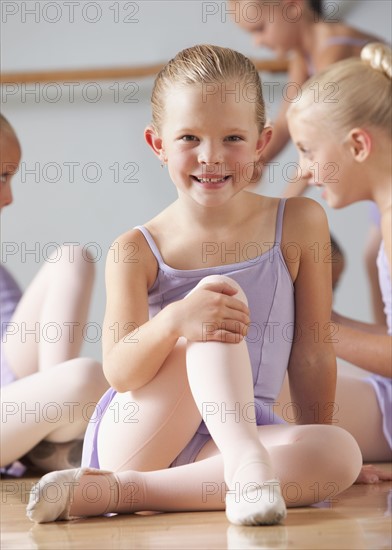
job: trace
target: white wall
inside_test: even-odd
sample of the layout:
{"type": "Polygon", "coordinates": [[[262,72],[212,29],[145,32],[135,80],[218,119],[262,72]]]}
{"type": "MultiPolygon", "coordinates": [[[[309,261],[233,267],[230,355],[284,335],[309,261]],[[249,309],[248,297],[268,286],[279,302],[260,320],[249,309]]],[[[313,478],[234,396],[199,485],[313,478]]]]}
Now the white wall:
{"type": "MultiPolygon", "coordinates": [[[[175,198],[173,186],[143,141],[143,129],[150,119],[149,97],[151,92],[152,78],[131,82],[77,82],[59,85],[33,84],[2,87],[1,110],[14,126],[22,143],[23,159],[21,169],[14,179],[14,204],[3,211],[1,219],[2,239],[2,261],[15,275],[22,286],[26,286],[53,247],[49,243],[77,242],[88,247],[91,253],[97,255],[97,279],[89,322],[101,323],[105,304],[104,260],[111,243],[118,235],[134,225],[144,223],[175,198]]],[[[249,36],[234,25],[226,11],[226,3],[194,0],[128,2],[124,1],[1,1],[2,72],[141,65],[166,61],[182,48],[204,42],[233,47],[252,57],[271,57],[271,52],[253,49],[249,36]]],[[[336,297],[335,307],[342,313],[367,320],[371,316],[361,256],[367,225],[367,205],[363,203],[335,212],[327,210],[333,234],[337,235],[348,257],[348,267],[336,297]]],[[[352,24],[377,34],[390,41],[391,2],[375,1],[327,2],[329,13],[336,8],[352,24]]],[[[294,148],[289,146],[280,157],[273,182],[265,181],[259,191],[272,195],[280,193],[285,185],[284,177],[286,164],[297,160],[294,148]]],[[[281,97],[284,75],[263,74],[264,81],[280,83],[268,108],[271,115],[275,113],[281,97]]],[[[100,342],[86,344],[84,352],[100,358],[100,342]]],[[[93,340],[96,336],[92,331],[88,337],[93,340]]]]}

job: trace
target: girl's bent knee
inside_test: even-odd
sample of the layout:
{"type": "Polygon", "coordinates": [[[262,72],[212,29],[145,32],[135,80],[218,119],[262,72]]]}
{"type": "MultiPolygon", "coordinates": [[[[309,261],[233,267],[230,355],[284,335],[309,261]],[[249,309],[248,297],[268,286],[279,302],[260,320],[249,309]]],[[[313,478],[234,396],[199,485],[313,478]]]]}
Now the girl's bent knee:
{"type": "Polygon", "coordinates": [[[215,283],[225,283],[229,285],[237,290],[237,294],[235,294],[235,298],[240,300],[247,304],[248,304],[247,298],[245,293],[240,285],[235,280],[228,276],[224,275],[210,275],[203,278],[198,284],[195,289],[206,284],[215,283]]]}
{"type": "Polygon", "coordinates": [[[94,257],[89,249],[80,245],[71,247],[63,245],[48,260],[50,265],[56,267],[61,270],[61,274],[65,272],[67,277],[74,277],[76,281],[82,279],[83,282],[91,284],[93,282],[95,275],[95,262],[98,260],[94,257]]]}
{"type": "Polygon", "coordinates": [[[108,383],[103,373],[102,365],[96,360],[89,358],[77,358],[68,361],[64,364],[68,373],[70,386],[72,386],[72,390],[77,397],[81,400],[85,399],[90,400],[90,399],[97,400],[101,397],[108,387],[108,383]]]}
{"type": "Polygon", "coordinates": [[[344,429],[337,426],[324,426],[328,429],[326,441],[328,450],[327,455],[328,458],[326,467],[333,475],[340,488],[340,492],[353,484],[357,478],[360,472],[363,463],[362,456],[359,446],[354,437],[344,429]]]}

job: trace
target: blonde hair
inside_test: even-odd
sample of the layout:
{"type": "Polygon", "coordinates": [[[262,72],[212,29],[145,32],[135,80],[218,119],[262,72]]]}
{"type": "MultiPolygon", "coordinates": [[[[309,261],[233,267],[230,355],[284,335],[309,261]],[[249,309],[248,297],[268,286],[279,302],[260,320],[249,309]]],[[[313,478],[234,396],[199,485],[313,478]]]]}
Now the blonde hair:
{"type": "Polygon", "coordinates": [[[300,99],[291,105],[287,113],[289,117],[294,113],[305,113],[307,109],[316,106],[318,113],[317,121],[334,130],[339,129],[344,133],[356,126],[361,127],[374,126],[390,132],[392,127],[391,112],[391,93],[392,53],[389,47],[381,43],[370,43],[362,49],[360,58],[351,58],[335,63],[321,73],[308,80],[302,87],[300,99]]]}
{"type": "Polygon", "coordinates": [[[255,120],[261,133],[265,125],[265,108],[260,77],[253,63],[242,54],[231,49],[210,45],[196,45],[180,52],[171,60],[167,64],[156,77],[151,97],[152,111],[152,121],[155,131],[160,132],[164,115],[165,96],[173,86],[220,84],[227,81],[238,81],[241,85],[252,86],[252,101],[255,105],[255,120]]]}

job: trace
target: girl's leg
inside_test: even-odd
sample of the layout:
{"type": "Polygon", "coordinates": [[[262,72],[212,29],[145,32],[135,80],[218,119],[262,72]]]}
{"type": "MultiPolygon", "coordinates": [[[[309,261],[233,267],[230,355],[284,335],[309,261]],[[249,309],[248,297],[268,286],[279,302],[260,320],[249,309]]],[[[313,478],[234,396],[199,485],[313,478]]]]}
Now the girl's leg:
{"type": "MultiPolygon", "coordinates": [[[[184,342],[182,338],[151,383],[138,390],[116,395],[103,417],[98,434],[98,451],[101,468],[118,472],[131,469],[142,471],[167,468],[194,435],[202,416],[223,456],[225,467],[225,479],[230,490],[236,486],[252,483],[259,486],[276,477],[268,453],[259,441],[256,423],[242,417],[237,413],[253,402],[253,383],[250,363],[246,342],[231,344],[219,342],[196,342],[188,343],[185,356],[184,342]]],[[[276,498],[272,498],[271,514],[284,514],[284,504],[280,496],[278,483],[272,481],[276,498]]],[[[235,281],[226,277],[227,282],[240,290],[236,296],[245,301],[246,297],[235,281]]],[[[222,280],[221,276],[212,276],[202,280],[199,285],[216,280],[222,280]]],[[[233,502],[242,515],[242,507],[233,502]]]]}
{"type": "MultiPolygon", "coordinates": [[[[276,480],[276,470],[268,452],[260,441],[255,418],[255,410],[253,420],[242,414],[254,401],[252,371],[246,341],[242,341],[236,344],[229,344],[222,342],[189,342],[187,352],[187,369],[189,382],[194,398],[212,437],[222,456],[224,465],[224,478],[228,488],[226,500],[226,511],[231,521],[242,523],[273,523],[285,516],[284,503],[280,495],[279,484],[276,480]],[[265,496],[257,502],[253,502],[253,493],[265,489],[265,496]]],[[[236,298],[247,303],[246,297],[240,286],[230,278],[223,277],[226,282],[238,290],[236,298]]],[[[204,281],[222,280],[222,276],[207,277],[204,281]]]]}
{"type": "MultiPolygon", "coordinates": [[[[332,423],[348,431],[356,440],[362,453],[364,462],[379,462],[391,460],[391,451],[383,433],[383,418],[373,386],[361,378],[353,376],[339,374],[337,380],[336,396],[334,406],[327,412],[332,423]]],[[[284,420],[291,422],[295,416],[295,410],[290,407],[291,400],[288,381],[286,377],[280,394],[278,398],[275,410],[284,420]]]]}
{"type": "Polygon", "coordinates": [[[334,418],[337,426],[341,427],[348,431],[354,436],[358,443],[362,453],[364,462],[385,462],[390,461],[392,457],[390,448],[383,432],[383,419],[375,391],[372,385],[363,379],[352,376],[339,375],[337,380],[336,399],[337,410],[334,418]]]}
{"type": "MultiPolygon", "coordinates": [[[[352,436],[344,430],[334,426],[322,425],[271,425],[258,427],[260,439],[268,450],[280,481],[287,506],[291,507],[304,506],[316,503],[329,497],[333,498],[351,485],[355,480],[361,467],[362,459],[360,451],[357,444],[352,436]]],[[[218,452],[214,442],[210,440],[199,453],[198,460],[202,460],[218,452]]]]}
{"type": "MultiPolygon", "coordinates": [[[[202,483],[227,483],[229,499],[226,494],[226,511],[230,520],[236,523],[275,523],[284,517],[285,509],[277,481],[270,478],[277,474],[276,463],[273,470],[269,453],[259,441],[256,424],[236,413],[253,402],[253,386],[249,359],[245,341],[238,344],[228,344],[217,342],[194,342],[188,344],[187,357],[188,378],[194,399],[222,455],[225,470],[217,477],[218,458],[204,461],[197,466],[200,477],[189,479],[188,485],[183,477],[176,478],[178,471],[191,473],[194,469],[175,468],[167,472],[156,472],[156,478],[166,480],[166,475],[171,481],[165,487],[166,500],[170,491],[182,494],[184,487],[188,488],[186,494],[198,495],[196,500],[191,497],[191,510],[200,505],[202,497],[202,483]],[[218,414],[209,414],[209,404],[218,405],[218,414]],[[209,463],[215,465],[212,472],[209,463]]],[[[92,515],[106,511],[112,510],[116,502],[121,507],[126,500],[126,510],[130,512],[129,497],[121,494],[122,489],[142,490],[143,473],[138,472],[139,478],[135,480],[134,472],[119,472],[114,476],[108,473],[103,476],[98,471],[92,484],[99,487],[99,493],[109,496],[109,500],[97,498],[93,507],[89,501],[87,508],[92,515]]],[[[90,471],[83,475],[83,470],[77,472],[75,502],[75,509],[70,512],[78,516],[82,512],[79,506],[86,506],[84,479],[95,474],[90,471]]],[[[37,486],[38,497],[42,501],[41,488],[49,484],[52,478],[47,479],[37,486]]],[[[286,468],[290,465],[287,446],[282,445],[286,468]]],[[[68,486],[74,475],[70,471],[65,479],[68,486]]],[[[349,449],[359,451],[350,437],[349,449]]],[[[317,449],[318,466],[320,463],[320,448],[326,448],[320,445],[317,449]]],[[[142,499],[139,510],[147,507],[146,500],[142,499]]],[[[307,457],[312,446],[309,440],[306,446],[307,457]]],[[[176,370],[162,367],[161,371],[168,373],[176,370]]],[[[175,502],[176,509],[182,509],[183,503],[175,502]]],[[[240,288],[237,297],[246,300],[240,288]]],[[[64,487],[65,482],[58,479],[54,482],[64,487]]],[[[65,501],[70,502],[67,494],[62,491],[65,501]]],[[[332,478],[331,466],[325,470],[332,478]]],[[[155,399],[149,391],[150,402],[155,399]]],[[[324,432],[333,428],[323,426],[324,432]]],[[[231,285],[238,287],[234,281],[229,280],[231,285]]],[[[115,511],[126,511],[116,507],[115,511]]],[[[300,453],[302,462],[305,456],[300,453]]],[[[347,433],[340,438],[349,437],[347,433]]],[[[328,441],[326,436],[321,442],[328,441]]],[[[182,395],[182,390],[175,395],[182,395]]],[[[151,436],[156,437],[154,430],[151,436]]],[[[35,509],[33,501],[31,508],[35,509]]]]}
{"type": "MultiPolygon", "coordinates": [[[[256,423],[239,417],[236,411],[243,410],[243,406],[253,402],[253,385],[249,357],[245,341],[238,344],[229,344],[218,342],[194,342],[185,347],[185,340],[181,339],[153,380],[144,387],[136,391],[117,395],[102,419],[98,437],[98,450],[101,468],[117,471],[130,469],[149,470],[168,467],[194,434],[203,416],[225,459],[226,474],[229,486],[236,470],[248,463],[256,462],[256,471],[262,470],[260,482],[275,477],[267,454],[258,441],[256,423]],[[118,440],[122,442],[121,446],[117,445],[118,440]],[[114,421],[117,413],[118,421],[114,421]],[[115,457],[113,451],[116,447],[115,457]]],[[[234,280],[226,278],[228,282],[239,289],[237,296],[245,300],[245,295],[234,280]]],[[[222,278],[213,276],[203,279],[198,285],[222,278]]]]}
{"type": "MultiPolygon", "coordinates": [[[[230,411],[244,403],[253,403],[253,386],[246,343],[231,345],[218,342],[198,342],[186,347],[186,340],[182,337],[153,380],[139,390],[116,395],[102,418],[98,434],[98,451],[100,467],[112,471],[134,470],[145,471],[167,468],[184,448],[195,433],[204,413],[213,430],[222,425],[222,435],[215,435],[222,442],[232,437],[234,442],[227,445],[227,466],[229,478],[244,462],[258,461],[257,469],[264,468],[263,480],[273,477],[267,455],[258,442],[255,423],[231,421],[230,411]],[[226,406],[228,418],[221,421],[221,409],[214,415],[208,414],[208,405],[216,402],[226,406]],[[247,442],[248,453],[238,452],[242,442],[247,442]]],[[[221,277],[207,277],[200,282],[198,286],[221,277]]],[[[229,283],[239,288],[241,296],[245,299],[243,292],[233,280],[226,278],[229,283]]]]}
{"type": "Polygon", "coordinates": [[[19,379],[39,371],[43,370],[78,356],[83,342],[83,331],[87,318],[94,278],[94,264],[88,254],[79,247],[61,247],[53,257],[44,264],[24,294],[14,313],[11,326],[7,333],[3,348],[9,365],[19,379]]]}
{"type": "Polygon", "coordinates": [[[97,402],[107,388],[107,383],[103,375],[101,365],[90,359],[76,359],[57,365],[48,370],[31,375],[2,388],[1,443],[1,466],[5,466],[20,458],[41,441],[45,439],[54,442],[67,442],[83,434],[97,402]]]}
{"type": "MultiPolygon", "coordinates": [[[[99,515],[110,512],[119,513],[131,513],[139,511],[176,511],[223,510],[225,506],[225,493],[227,488],[224,479],[223,461],[215,444],[211,441],[205,445],[195,463],[175,468],[151,472],[124,471],[115,473],[83,469],[47,474],[33,489],[28,509],[28,516],[34,521],[43,522],[79,516],[99,515]]],[[[330,426],[280,426],[259,427],[260,437],[268,450],[282,484],[283,492],[288,506],[302,506],[312,504],[328,498],[334,498],[353,483],[357,476],[361,465],[361,455],[353,438],[346,431],[330,426]]],[[[261,499],[261,492],[251,496],[254,500],[261,499]]],[[[238,489],[238,501],[243,497],[238,489]]]]}
{"type": "MultiPolygon", "coordinates": [[[[253,384],[249,357],[245,341],[238,344],[229,344],[218,342],[196,342],[188,344],[186,355],[187,374],[185,370],[184,346],[181,342],[173,351],[152,382],[136,392],[117,395],[102,419],[98,437],[98,449],[101,467],[120,472],[131,468],[141,470],[167,468],[192,437],[196,430],[202,415],[223,456],[225,467],[225,479],[229,488],[227,508],[238,511],[240,522],[246,515],[251,516],[249,521],[273,522],[282,518],[286,512],[268,453],[259,440],[255,421],[249,423],[249,417],[243,418],[237,413],[253,402],[253,384]],[[113,422],[112,413],[119,412],[122,417],[128,409],[139,416],[131,428],[122,421],[113,422]],[[256,511],[245,487],[254,492],[264,486],[265,497],[256,511]],[[242,493],[242,500],[237,501],[236,489],[242,493]],[[215,408],[214,413],[210,414],[210,404],[215,408]],[[246,509],[249,501],[251,505],[249,513],[246,509]]],[[[240,299],[246,299],[240,287],[231,279],[226,280],[238,289],[240,299]]],[[[222,278],[208,277],[199,284],[222,278]]]]}
{"type": "Polygon", "coordinates": [[[98,434],[98,451],[100,467],[117,472],[130,469],[144,471],[168,468],[194,435],[201,421],[201,416],[195,404],[188,382],[185,363],[186,341],[181,338],[156,375],[147,385],[133,392],[117,393],[102,418],[98,434]]]}

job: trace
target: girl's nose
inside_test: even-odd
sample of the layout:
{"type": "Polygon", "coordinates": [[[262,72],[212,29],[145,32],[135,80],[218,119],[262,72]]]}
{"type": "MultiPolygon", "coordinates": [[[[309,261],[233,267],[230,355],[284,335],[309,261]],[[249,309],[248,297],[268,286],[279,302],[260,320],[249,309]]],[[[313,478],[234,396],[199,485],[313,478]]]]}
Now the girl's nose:
{"type": "Polygon", "coordinates": [[[310,168],[310,164],[306,162],[302,162],[301,164],[300,162],[300,169],[299,174],[302,179],[308,180],[312,178],[313,174],[313,173],[310,168]]]}
{"type": "Polygon", "coordinates": [[[200,152],[198,158],[199,163],[207,165],[217,165],[223,163],[223,155],[221,150],[219,147],[205,146],[200,152]]]}
{"type": "Polygon", "coordinates": [[[13,202],[13,197],[11,187],[9,183],[5,185],[1,185],[0,192],[0,207],[2,208],[9,205],[13,202]]]}

